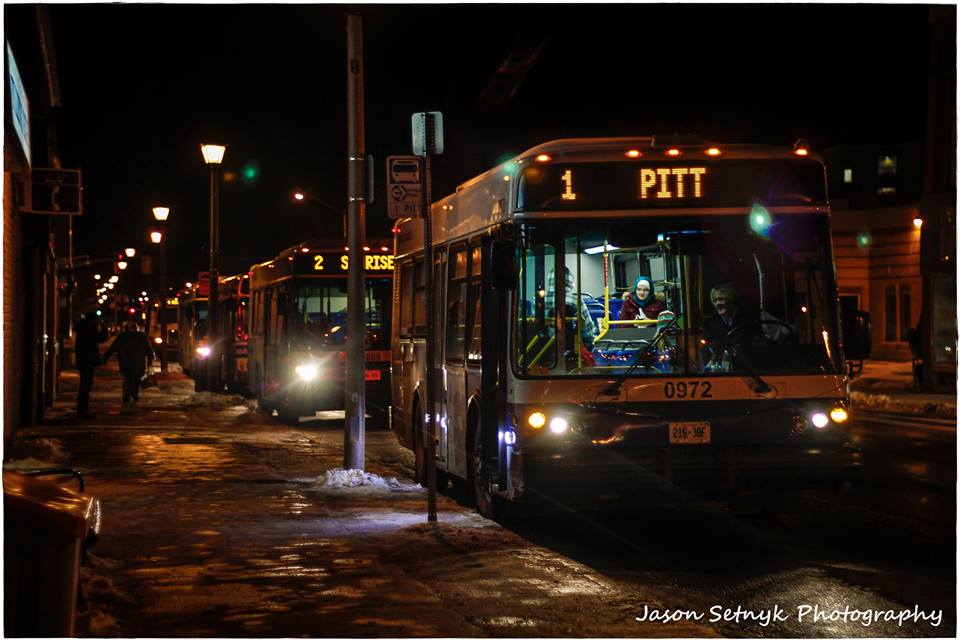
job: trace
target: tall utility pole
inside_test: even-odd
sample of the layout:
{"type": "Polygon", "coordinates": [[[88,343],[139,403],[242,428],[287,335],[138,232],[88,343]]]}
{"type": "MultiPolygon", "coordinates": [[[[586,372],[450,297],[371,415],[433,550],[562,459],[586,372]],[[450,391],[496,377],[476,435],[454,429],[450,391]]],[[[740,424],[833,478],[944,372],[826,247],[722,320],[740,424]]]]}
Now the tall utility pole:
{"type": "Polygon", "coordinates": [[[347,15],[347,109],[348,161],[348,282],[347,357],[345,377],[345,398],[344,469],[364,469],[365,447],[365,344],[366,337],[363,288],[364,276],[363,247],[365,243],[365,154],[362,22],[360,15],[347,15]]]}

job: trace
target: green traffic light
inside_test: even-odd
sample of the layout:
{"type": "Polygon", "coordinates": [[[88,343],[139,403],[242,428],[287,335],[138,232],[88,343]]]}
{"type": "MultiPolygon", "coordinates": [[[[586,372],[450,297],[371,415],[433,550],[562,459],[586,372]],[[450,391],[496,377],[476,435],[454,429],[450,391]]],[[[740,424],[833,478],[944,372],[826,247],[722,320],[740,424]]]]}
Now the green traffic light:
{"type": "Polygon", "coordinates": [[[247,183],[251,183],[256,181],[259,178],[260,170],[256,163],[251,162],[246,164],[241,171],[242,180],[247,183]]]}

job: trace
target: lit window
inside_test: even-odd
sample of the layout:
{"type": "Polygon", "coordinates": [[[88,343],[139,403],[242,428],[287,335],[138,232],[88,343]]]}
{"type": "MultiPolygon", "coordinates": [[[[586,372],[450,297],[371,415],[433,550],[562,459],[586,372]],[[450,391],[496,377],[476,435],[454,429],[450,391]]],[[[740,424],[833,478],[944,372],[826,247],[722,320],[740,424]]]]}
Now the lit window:
{"type": "Polygon", "coordinates": [[[853,174],[852,169],[843,169],[843,183],[852,183],[853,179],[853,174]]]}

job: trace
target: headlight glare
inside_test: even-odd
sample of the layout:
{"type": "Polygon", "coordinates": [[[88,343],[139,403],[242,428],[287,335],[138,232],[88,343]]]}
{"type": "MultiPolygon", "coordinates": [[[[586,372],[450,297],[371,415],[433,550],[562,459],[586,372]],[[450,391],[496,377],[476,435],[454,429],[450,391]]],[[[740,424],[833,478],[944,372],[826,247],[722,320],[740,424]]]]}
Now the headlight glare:
{"type": "Polygon", "coordinates": [[[553,433],[557,434],[561,434],[567,431],[568,427],[568,423],[566,419],[562,417],[554,417],[550,422],[550,429],[553,433]]]}
{"type": "Polygon", "coordinates": [[[206,358],[210,356],[211,352],[211,347],[203,345],[196,348],[196,353],[202,358],[206,358]]]}
{"type": "Polygon", "coordinates": [[[812,424],[817,428],[824,428],[828,424],[829,420],[826,414],[822,411],[818,411],[811,414],[810,419],[812,424]]]}
{"type": "Polygon", "coordinates": [[[312,364],[303,364],[295,367],[295,371],[301,380],[306,381],[313,381],[318,375],[318,365],[310,363],[312,364]]]}

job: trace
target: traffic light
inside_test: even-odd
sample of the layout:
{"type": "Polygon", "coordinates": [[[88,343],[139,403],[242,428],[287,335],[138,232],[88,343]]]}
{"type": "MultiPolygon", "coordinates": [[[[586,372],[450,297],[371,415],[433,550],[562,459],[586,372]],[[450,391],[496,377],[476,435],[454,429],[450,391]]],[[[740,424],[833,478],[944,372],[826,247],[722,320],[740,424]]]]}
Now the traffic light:
{"type": "Polygon", "coordinates": [[[260,169],[258,163],[255,161],[251,161],[245,164],[241,172],[241,176],[244,183],[249,184],[256,182],[258,180],[260,173],[260,169]]]}

